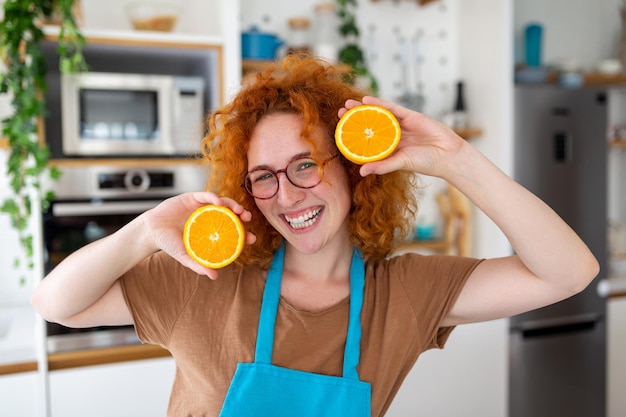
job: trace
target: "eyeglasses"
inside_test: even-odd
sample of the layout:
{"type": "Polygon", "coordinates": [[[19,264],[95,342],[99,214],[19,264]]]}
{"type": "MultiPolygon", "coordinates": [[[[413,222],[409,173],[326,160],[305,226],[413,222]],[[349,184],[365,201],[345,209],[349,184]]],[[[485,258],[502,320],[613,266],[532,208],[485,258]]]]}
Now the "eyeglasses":
{"type": "Polygon", "coordinates": [[[284,173],[291,184],[299,188],[308,189],[315,187],[322,181],[324,166],[340,155],[335,154],[321,163],[310,157],[297,157],[290,161],[284,169],[275,171],[264,168],[258,168],[251,171],[246,174],[243,185],[249,194],[255,198],[260,199],[269,199],[277,194],[279,188],[278,173],[284,173]]]}

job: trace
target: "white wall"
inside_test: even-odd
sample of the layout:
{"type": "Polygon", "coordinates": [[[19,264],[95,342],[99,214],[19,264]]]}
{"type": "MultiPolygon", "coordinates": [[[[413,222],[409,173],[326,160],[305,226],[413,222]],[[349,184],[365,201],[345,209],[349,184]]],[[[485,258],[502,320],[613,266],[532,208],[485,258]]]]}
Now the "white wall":
{"type": "MultiPolygon", "coordinates": [[[[175,33],[190,34],[199,34],[211,36],[221,36],[224,30],[222,17],[222,1],[183,0],[177,2],[181,7],[180,17],[175,28],[175,33]]],[[[83,15],[83,26],[92,29],[119,30],[131,30],[132,28],[126,9],[131,4],[137,2],[133,0],[109,0],[105,2],[97,0],[81,0],[83,15]]]]}
{"type": "MultiPolygon", "coordinates": [[[[0,212],[0,306],[7,305],[23,304],[27,302],[32,288],[31,272],[23,268],[17,269],[13,267],[16,257],[20,258],[23,264],[22,252],[19,247],[19,243],[17,233],[11,228],[9,216],[0,212]],[[21,283],[23,277],[26,283],[21,283]]],[[[9,185],[5,174],[8,155],[7,150],[0,150],[0,205],[10,195],[9,190],[9,185]]],[[[0,119],[3,119],[11,114],[10,98],[7,94],[0,94],[0,119]]],[[[0,71],[4,71],[4,64],[0,63],[0,71]]],[[[2,2],[0,2],[0,6],[3,6],[2,2]]]]}
{"type": "MultiPolygon", "coordinates": [[[[27,304],[34,285],[32,271],[24,267],[24,260],[23,252],[20,247],[17,232],[11,227],[9,216],[0,212],[0,306],[9,306],[27,304]],[[22,267],[18,268],[14,268],[14,263],[17,257],[22,267]]],[[[0,200],[4,201],[9,194],[9,186],[5,175],[1,175],[0,178],[0,200]]],[[[0,150],[0,166],[4,173],[6,165],[7,153],[5,150],[0,150]]]]}
{"type": "MultiPolygon", "coordinates": [[[[421,37],[418,46],[423,62],[419,69],[413,61],[409,73],[409,87],[413,93],[417,90],[417,78],[421,79],[426,103],[425,113],[438,117],[452,108],[454,97],[454,85],[457,75],[456,57],[455,14],[456,1],[442,0],[438,3],[421,7],[413,1],[383,1],[375,2],[362,0],[358,2],[357,18],[361,33],[361,43],[369,59],[369,65],[380,85],[379,95],[386,99],[394,99],[402,93],[401,76],[399,57],[401,49],[399,42],[400,36],[408,39],[414,38],[420,30],[421,37]],[[419,70],[420,77],[415,76],[419,70]]],[[[314,6],[323,1],[315,0],[303,0],[296,2],[289,0],[271,0],[260,2],[249,0],[242,0],[241,15],[242,29],[247,30],[253,25],[266,32],[274,33],[287,42],[290,38],[288,19],[297,16],[307,16],[315,26],[314,6]]],[[[415,55],[412,50],[409,54],[409,60],[414,60],[415,55]]],[[[314,44],[314,26],[310,32],[314,44]]]]}
{"type": "Polygon", "coordinates": [[[618,57],[618,42],[621,30],[621,19],[619,13],[621,0],[515,0],[515,56],[516,62],[524,62],[524,52],[523,31],[525,26],[530,22],[538,22],[544,26],[543,59],[544,64],[552,64],[565,60],[573,60],[587,69],[593,69],[598,62],[605,59],[618,57]]]}

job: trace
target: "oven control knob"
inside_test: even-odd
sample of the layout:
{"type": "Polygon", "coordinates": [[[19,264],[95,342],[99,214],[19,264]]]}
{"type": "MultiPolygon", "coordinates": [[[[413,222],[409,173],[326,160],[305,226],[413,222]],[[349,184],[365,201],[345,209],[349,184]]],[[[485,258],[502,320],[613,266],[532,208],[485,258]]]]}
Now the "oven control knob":
{"type": "Polygon", "coordinates": [[[124,177],[124,184],[127,190],[135,192],[141,192],[145,191],[149,188],[150,184],[150,178],[148,174],[145,170],[138,169],[134,170],[127,171],[124,177]]]}

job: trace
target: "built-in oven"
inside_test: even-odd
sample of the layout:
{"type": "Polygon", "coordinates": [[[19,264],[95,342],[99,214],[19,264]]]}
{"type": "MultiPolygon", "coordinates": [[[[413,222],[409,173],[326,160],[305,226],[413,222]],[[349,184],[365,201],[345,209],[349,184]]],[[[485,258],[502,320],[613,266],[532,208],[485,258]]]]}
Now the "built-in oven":
{"type": "MultiPolygon", "coordinates": [[[[206,177],[205,167],[186,162],[169,165],[152,164],[148,166],[108,165],[104,160],[102,165],[82,165],[63,167],[61,178],[53,184],[55,195],[50,208],[43,216],[45,267],[46,274],[71,253],[89,243],[113,233],[143,212],[157,205],[166,198],[187,191],[198,191],[204,188],[206,177]]],[[[139,343],[132,326],[105,327],[72,329],[54,323],[47,323],[47,340],[49,353],[133,343],[139,343]]],[[[88,279],[89,274],[87,270],[84,278],[88,279]]]]}

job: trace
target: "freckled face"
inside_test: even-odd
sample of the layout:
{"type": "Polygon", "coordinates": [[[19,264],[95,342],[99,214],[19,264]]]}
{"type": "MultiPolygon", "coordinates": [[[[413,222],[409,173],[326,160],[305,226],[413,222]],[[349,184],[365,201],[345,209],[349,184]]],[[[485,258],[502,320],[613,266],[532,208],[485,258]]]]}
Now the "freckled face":
{"type": "MultiPolygon", "coordinates": [[[[310,189],[302,189],[291,184],[284,173],[278,173],[279,188],[276,195],[267,200],[255,199],[257,206],[269,222],[290,244],[302,253],[315,253],[327,246],[349,242],[347,227],[347,217],[351,203],[351,196],[346,171],[337,158],[325,165],[323,182],[310,189]]],[[[263,117],[253,131],[248,152],[248,171],[261,167],[270,169],[274,171],[284,169],[293,158],[299,155],[311,156],[311,145],[301,138],[303,123],[301,116],[287,113],[273,113],[263,117]]],[[[324,159],[331,156],[336,152],[327,146],[328,152],[324,153],[324,159]]],[[[327,150],[321,147],[320,151],[327,150]]]]}

